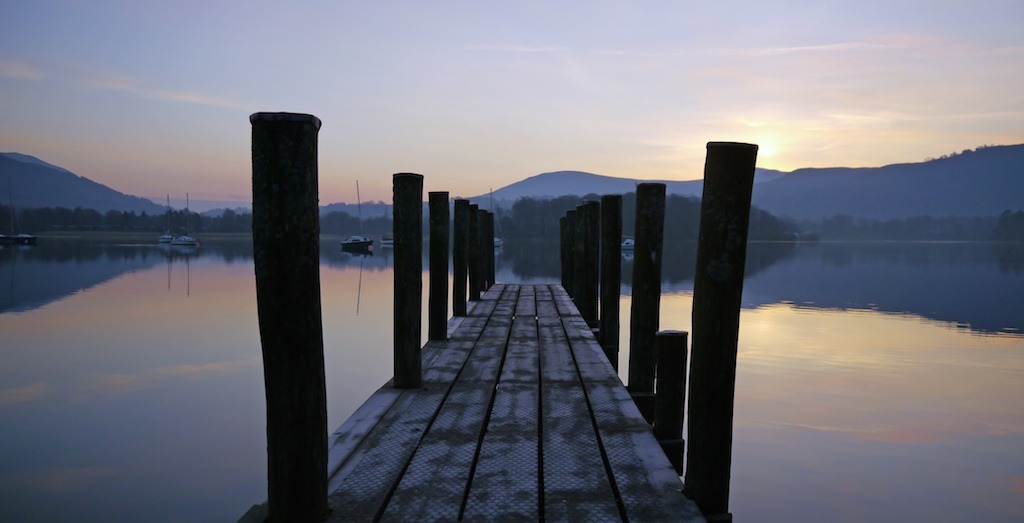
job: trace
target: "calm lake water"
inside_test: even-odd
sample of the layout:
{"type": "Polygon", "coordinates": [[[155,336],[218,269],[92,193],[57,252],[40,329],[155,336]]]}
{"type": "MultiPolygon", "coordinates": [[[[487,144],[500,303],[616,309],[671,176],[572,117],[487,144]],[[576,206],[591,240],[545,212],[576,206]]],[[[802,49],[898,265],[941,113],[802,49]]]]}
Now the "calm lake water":
{"type": "MultiPolygon", "coordinates": [[[[1024,509],[1024,247],[986,244],[824,244],[819,245],[751,244],[740,333],[731,507],[738,521],[1023,521],[1024,509]]],[[[248,241],[209,243],[196,250],[105,241],[44,239],[34,248],[4,246],[0,257],[0,521],[232,521],[266,496],[265,415],[251,247],[248,241]]],[[[322,244],[321,279],[330,430],[341,424],[391,373],[392,260],[388,252],[357,258],[340,252],[334,239],[322,244]]],[[[660,327],[689,330],[694,265],[692,246],[672,246],[666,254],[660,327]]],[[[558,282],[557,245],[508,243],[498,258],[497,279],[502,282],[558,282]]],[[[628,347],[630,261],[624,259],[623,348],[628,347]]]]}

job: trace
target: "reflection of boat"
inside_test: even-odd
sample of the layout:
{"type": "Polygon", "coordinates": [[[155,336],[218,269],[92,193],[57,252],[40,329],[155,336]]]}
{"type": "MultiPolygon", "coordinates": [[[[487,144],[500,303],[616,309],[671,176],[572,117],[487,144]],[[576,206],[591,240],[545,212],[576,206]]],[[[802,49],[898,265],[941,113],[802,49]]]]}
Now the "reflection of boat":
{"type": "Polygon", "coordinates": [[[169,200],[169,193],[167,196],[167,209],[166,213],[167,219],[167,228],[165,233],[158,237],[158,243],[171,243],[174,238],[170,233],[171,210],[169,200]]]}
{"type": "Polygon", "coordinates": [[[189,197],[187,192],[186,195],[186,204],[185,213],[186,221],[185,234],[179,236],[170,241],[170,245],[183,246],[198,246],[198,242],[197,239],[189,235],[189,197]]]}
{"type": "Polygon", "coordinates": [[[635,247],[635,239],[628,237],[623,240],[621,247],[621,251],[633,251],[635,247]]]}

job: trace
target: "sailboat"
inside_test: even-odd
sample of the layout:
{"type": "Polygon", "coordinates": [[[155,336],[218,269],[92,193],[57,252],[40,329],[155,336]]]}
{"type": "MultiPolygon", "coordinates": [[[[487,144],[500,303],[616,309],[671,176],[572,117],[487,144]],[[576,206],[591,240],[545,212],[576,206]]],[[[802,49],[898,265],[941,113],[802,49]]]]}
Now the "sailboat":
{"type": "Polygon", "coordinates": [[[372,248],[373,240],[367,237],[362,235],[361,199],[359,192],[359,185],[357,180],[356,184],[357,188],[357,205],[360,230],[360,234],[350,236],[341,242],[342,251],[360,253],[372,253],[372,248]]]}
{"type": "Polygon", "coordinates": [[[198,242],[197,239],[189,235],[189,196],[186,192],[186,206],[185,210],[186,222],[185,234],[179,236],[170,241],[170,245],[181,246],[198,246],[198,242]]]}
{"type": "Polygon", "coordinates": [[[9,201],[10,219],[11,235],[6,235],[0,234],[0,243],[8,244],[27,245],[36,245],[37,241],[37,236],[24,233],[15,233],[17,218],[13,202],[13,193],[12,178],[10,174],[8,176],[8,191],[9,201]]]}
{"type": "Polygon", "coordinates": [[[174,238],[170,232],[171,214],[171,209],[169,199],[169,193],[167,196],[167,209],[166,213],[167,217],[167,227],[166,232],[159,237],[158,240],[159,243],[171,243],[174,238]]]}

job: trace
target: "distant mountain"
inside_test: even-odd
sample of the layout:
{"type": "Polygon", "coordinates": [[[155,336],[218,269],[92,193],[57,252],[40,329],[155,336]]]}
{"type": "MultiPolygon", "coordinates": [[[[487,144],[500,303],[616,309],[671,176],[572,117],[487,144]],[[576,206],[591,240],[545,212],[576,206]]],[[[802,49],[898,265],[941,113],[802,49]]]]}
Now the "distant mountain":
{"type": "MultiPolygon", "coordinates": [[[[778,216],[814,220],[844,214],[857,218],[890,219],[918,216],[951,217],[974,217],[995,216],[1006,210],[1024,210],[1024,145],[985,147],[919,163],[898,164],[874,168],[805,168],[788,173],[760,168],[756,170],[753,204],[778,216]]],[[[536,175],[494,191],[493,197],[498,205],[509,206],[520,197],[552,198],[565,195],[608,194],[633,192],[636,183],[652,181],[612,177],[576,171],[561,171],[536,175]]],[[[669,194],[701,196],[703,181],[661,181],[669,194]]],[[[472,199],[486,208],[489,204],[490,195],[482,195],[472,199]]]]}
{"type": "Polygon", "coordinates": [[[1024,210],[1024,145],[985,147],[919,163],[897,164],[874,168],[851,168],[799,169],[757,187],[754,192],[754,203],[764,209],[779,215],[815,220],[840,214],[861,218],[890,219],[918,216],[957,217],[995,216],[1005,210],[1024,210]]]}
{"type": "MultiPolygon", "coordinates": [[[[497,204],[506,206],[523,197],[548,198],[571,195],[585,196],[587,194],[621,194],[635,191],[636,183],[664,183],[668,194],[700,196],[703,189],[703,180],[678,181],[664,180],[643,180],[613,177],[578,171],[557,171],[536,175],[494,191],[493,197],[497,204]]],[[[755,182],[760,183],[775,179],[785,174],[779,171],[758,168],[755,175],[755,182]]],[[[482,195],[470,199],[485,207],[489,205],[490,195],[482,195]]]]}
{"type": "Polygon", "coordinates": [[[18,153],[0,153],[0,202],[6,205],[11,200],[17,208],[59,207],[74,208],[79,207],[96,210],[102,213],[112,210],[119,211],[133,211],[137,213],[160,214],[164,212],[164,207],[144,198],[125,194],[34,157],[18,153]],[[7,194],[10,186],[13,198],[7,194]]]}

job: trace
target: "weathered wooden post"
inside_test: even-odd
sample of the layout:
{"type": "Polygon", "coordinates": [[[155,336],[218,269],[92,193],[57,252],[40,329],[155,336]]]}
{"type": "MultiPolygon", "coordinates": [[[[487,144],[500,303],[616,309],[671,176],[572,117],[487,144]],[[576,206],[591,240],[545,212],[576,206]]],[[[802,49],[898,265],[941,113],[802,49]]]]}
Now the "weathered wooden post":
{"type": "Polygon", "coordinates": [[[637,186],[635,229],[636,227],[632,282],[632,299],[630,329],[630,350],[628,374],[628,387],[641,411],[649,422],[653,421],[653,402],[656,364],[654,343],[659,324],[665,205],[665,183],[642,183],[637,186]]]}
{"type": "Polygon", "coordinates": [[[575,240],[576,220],[577,210],[569,210],[566,214],[566,226],[562,239],[561,251],[563,256],[562,260],[563,266],[563,286],[570,298],[574,298],[575,294],[575,257],[575,240]]]}
{"type": "Polygon", "coordinates": [[[453,271],[453,316],[466,316],[467,312],[468,246],[469,224],[469,201],[465,199],[455,199],[454,204],[453,249],[452,255],[453,271]]]}
{"type": "Polygon", "coordinates": [[[250,118],[252,130],[253,236],[255,278],[266,395],[268,467],[268,515],[270,521],[320,521],[327,513],[327,420],[319,272],[319,235],[317,137],[321,121],[312,115],[288,113],[254,113],[250,118]]]}
{"type": "Polygon", "coordinates": [[[583,204],[577,206],[576,211],[576,218],[574,231],[573,248],[573,299],[584,319],[590,321],[585,311],[587,299],[586,292],[586,275],[587,275],[585,246],[586,246],[586,239],[587,209],[583,204]]]}
{"type": "Polygon", "coordinates": [[[422,227],[423,175],[410,173],[393,174],[394,252],[394,388],[419,388],[421,384],[421,353],[422,262],[422,227]]]}
{"type": "Polygon", "coordinates": [[[586,270],[584,279],[585,293],[585,306],[587,310],[584,317],[592,328],[597,328],[599,319],[599,292],[600,238],[600,226],[601,214],[599,201],[590,201],[583,204],[586,211],[585,242],[584,249],[585,261],[584,265],[586,270]]]}
{"type": "Polygon", "coordinates": [[[486,214],[484,244],[485,242],[486,281],[485,288],[489,289],[495,282],[496,273],[495,260],[495,240],[494,232],[495,228],[494,223],[495,215],[488,211],[486,214]]]}
{"type": "Polygon", "coordinates": [[[657,378],[653,433],[678,474],[683,474],[683,467],[685,443],[682,436],[686,390],[687,332],[666,330],[657,333],[655,343],[657,362],[657,378]]]}
{"type": "Polygon", "coordinates": [[[430,192],[428,196],[429,206],[429,284],[428,307],[428,340],[447,340],[448,303],[449,225],[449,192],[430,192]]]}
{"type": "Polygon", "coordinates": [[[468,299],[471,301],[479,301],[482,289],[481,275],[479,269],[481,253],[479,237],[480,222],[479,215],[479,209],[477,204],[469,204],[468,218],[467,251],[467,264],[469,284],[469,294],[468,299]]]}
{"type": "Polygon", "coordinates": [[[685,492],[711,520],[732,520],[728,509],[738,335],[752,188],[756,162],[757,146],[752,144],[711,142],[707,147],[692,313],[692,339],[687,462],[685,492]]]}
{"type": "Polygon", "coordinates": [[[600,274],[600,343],[606,355],[616,370],[618,369],[619,338],[620,328],[619,318],[620,312],[621,264],[621,255],[620,250],[622,230],[622,195],[603,195],[600,203],[601,217],[600,274]]]}

